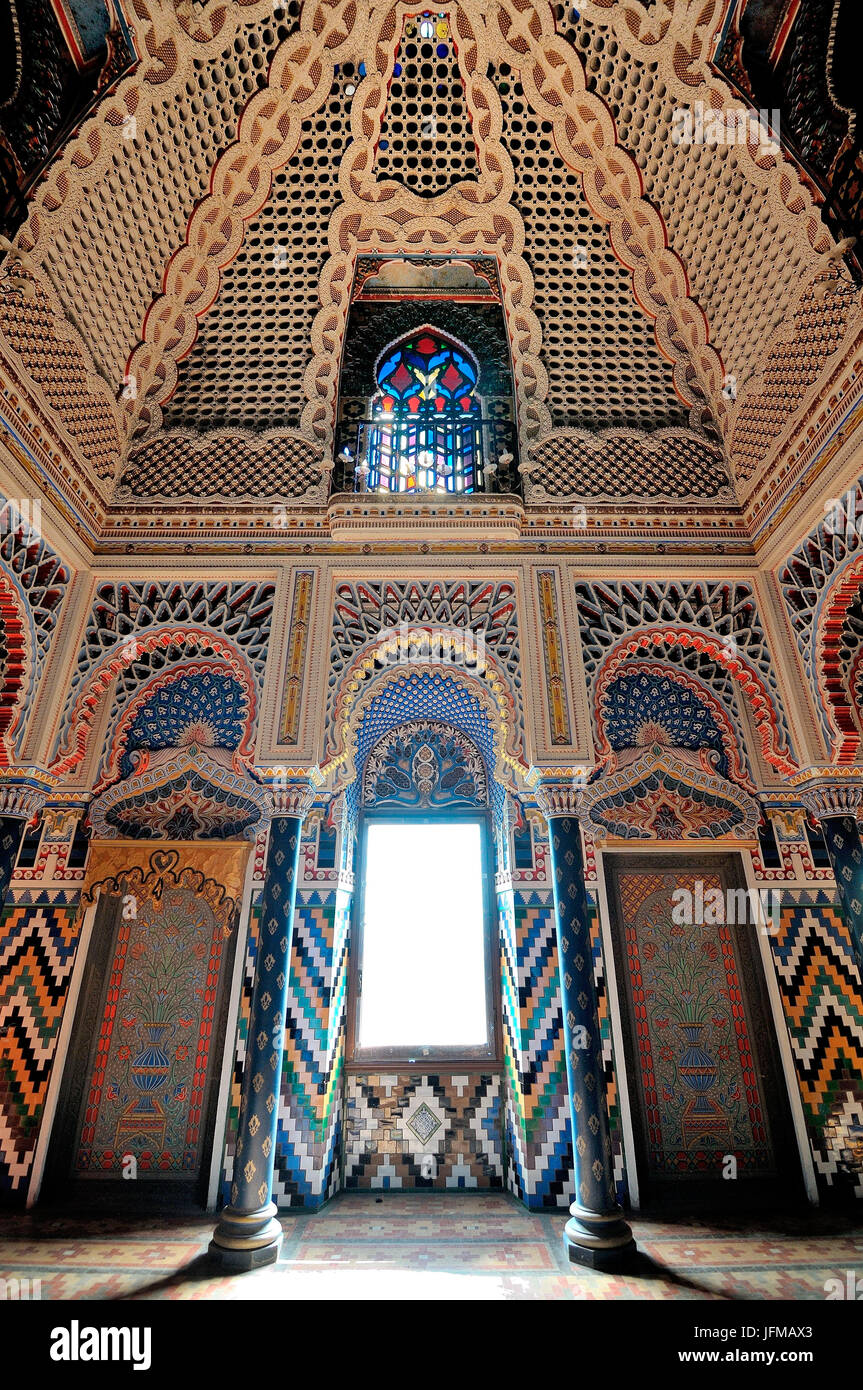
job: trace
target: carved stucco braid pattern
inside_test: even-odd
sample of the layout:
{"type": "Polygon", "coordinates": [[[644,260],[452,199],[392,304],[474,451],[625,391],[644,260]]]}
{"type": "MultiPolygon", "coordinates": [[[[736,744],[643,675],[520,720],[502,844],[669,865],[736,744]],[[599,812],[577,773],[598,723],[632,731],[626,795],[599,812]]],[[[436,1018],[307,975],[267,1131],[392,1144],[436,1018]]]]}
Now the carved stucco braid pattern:
{"type": "MultiPolygon", "coordinates": [[[[841,282],[832,271],[834,286],[816,309],[828,320],[820,332],[805,336],[807,317],[811,317],[813,283],[827,274],[816,262],[835,241],[790,157],[750,141],[729,146],[722,152],[735,164],[793,246],[793,254],[801,261],[782,312],[757,358],[760,364],[739,387],[737,401],[729,408],[727,434],[736,477],[747,483],[770,456],[772,441],[828,358],[844,341],[848,342],[860,326],[859,297],[853,294],[846,274],[841,282]],[[769,396],[778,379],[780,390],[792,382],[790,395],[769,396]]],[[[675,100],[688,107],[699,100],[707,110],[738,110],[742,100],[710,64],[714,37],[722,25],[727,7],[725,0],[660,0],[649,9],[634,0],[585,0],[578,6],[581,24],[603,26],[612,33],[636,61],[653,65],[675,100]]],[[[775,276],[768,271],[765,289],[775,276]]]]}
{"type": "Polygon", "coordinates": [[[344,202],[333,218],[329,233],[331,255],[320,280],[321,309],[312,335],[316,353],[306,374],[308,404],[302,422],[309,434],[329,442],[333,422],[340,343],[344,333],[355,260],[360,251],[398,249],[497,253],[509,329],[521,428],[531,435],[548,431],[551,419],[544,404],[548,382],[539,354],[541,331],[532,307],[533,279],[524,257],[524,227],[520,215],[508,202],[515,181],[511,161],[501,142],[502,114],[495,86],[486,76],[490,57],[483,22],[471,23],[463,6],[449,11],[461,78],[477,147],[478,179],[460,180],[437,197],[420,197],[395,180],[374,179],[375,153],[386,109],[396,46],[402,30],[402,10],[375,11],[376,24],[365,49],[366,75],[356,93],[351,112],[352,143],[340,169],[340,186],[344,202]]]}
{"type": "MultiPolygon", "coordinates": [[[[683,101],[674,101],[662,69],[638,61],[607,27],[579,20],[565,31],[582,55],[590,87],[608,103],[622,144],[631,150],[643,176],[646,194],[662,213],[670,244],[686,265],[693,294],[709,319],[712,338],[741,396],[750,390],[750,379],[761,370],[764,359],[809,274],[814,254],[799,219],[792,218],[770,187],[759,187],[749,174],[759,166],[738,156],[740,146],[676,138],[675,110],[686,110],[698,93],[687,92],[683,101]]],[[[739,104],[731,108],[736,126],[739,104]]]]}
{"type": "MultiPolygon", "coordinates": [[[[728,0],[657,0],[649,9],[637,0],[582,0],[578,7],[582,21],[608,27],[635,58],[646,64],[655,64],[676,100],[687,104],[696,99],[717,110],[740,106],[740,98],[710,64],[714,37],[723,23],[728,0]]],[[[746,144],[728,150],[740,163],[753,185],[768,190],[773,201],[779,203],[792,219],[799,220],[814,256],[827,250],[833,239],[821,219],[811,194],[791,162],[746,144]]]]}
{"type": "MultiPolygon", "coordinates": [[[[205,192],[210,161],[216,158],[220,141],[232,135],[230,64],[236,63],[235,34],[250,44],[257,14],[265,41],[267,21],[276,29],[272,8],[262,0],[240,0],[239,6],[211,5],[205,17],[184,0],[178,7],[135,0],[135,10],[144,23],[138,37],[146,56],[67,143],[35,191],[28,218],[15,240],[29,258],[24,275],[37,283],[33,300],[0,294],[3,334],[77,443],[81,469],[103,483],[114,477],[121,447],[119,407],[115,399],[146,305],[156,288],[172,244],[181,235],[195,200],[205,192]],[[202,133],[201,101],[215,90],[217,119],[202,133]],[[137,124],[137,138],[129,137],[131,117],[137,124]]],[[[255,87],[249,76],[232,85],[243,102],[255,87]]],[[[261,54],[247,49],[251,74],[261,54]]],[[[284,10],[296,9],[295,0],[289,0],[284,10]]]]}
{"type": "MultiPolygon", "coordinates": [[[[189,11],[188,0],[175,12],[171,5],[148,5],[136,0],[136,8],[146,25],[144,46],[150,59],[126,79],[63,152],[39,190],[30,219],[20,235],[20,244],[43,258],[50,247],[49,231],[63,225],[66,200],[74,201],[82,171],[104,169],[122,142],[118,129],[125,116],[133,114],[145,121],[157,95],[172,96],[195,43],[200,53],[215,58],[217,47],[233,35],[240,17],[232,11],[226,29],[225,6],[209,6],[205,12],[189,11]]],[[[675,5],[673,17],[665,7],[653,6],[649,12],[638,5],[585,4],[582,9],[594,24],[609,26],[644,63],[658,63],[670,90],[683,101],[696,95],[727,105],[734,98],[725,84],[711,73],[707,63],[708,43],[722,15],[718,0],[675,5]]],[[[786,210],[786,219],[805,226],[805,243],[812,254],[825,248],[831,241],[791,163],[768,155],[757,158],[746,145],[728,152],[745,167],[752,183],[768,190],[772,201],[786,210]]],[[[109,476],[113,465],[102,453],[101,474],[109,476]]],[[[250,16],[264,15],[264,6],[250,7],[250,16]]],[[[134,228],[128,228],[125,243],[128,249],[134,228]]],[[[744,403],[739,400],[732,419],[744,403]]]]}
{"type": "MultiPolygon", "coordinates": [[[[183,200],[185,184],[189,183],[187,216],[196,197],[204,194],[205,184],[196,189],[201,159],[208,149],[185,85],[204,60],[214,87],[236,39],[242,47],[257,24],[268,18],[273,23],[273,5],[262,0],[239,0],[237,5],[210,5],[206,10],[195,7],[195,24],[187,22],[192,0],[181,0],[176,6],[156,0],[134,0],[135,10],[143,22],[137,38],[146,55],[68,141],[35,192],[27,221],[19,233],[18,244],[38,262],[56,261],[56,244],[63,238],[71,217],[83,210],[90,189],[104,189],[110,180],[142,182],[151,190],[170,190],[172,203],[183,200]],[[161,118],[167,113],[183,126],[183,143],[162,139],[161,118]],[[130,139],[123,125],[133,116],[143,138],[130,139]],[[173,178],[172,164],[184,160],[183,179],[173,178]]],[[[149,252],[138,242],[159,241],[159,222],[125,217],[120,224],[129,268],[149,252]]],[[[109,207],[96,204],[103,226],[111,221],[109,207]]],[[[58,283],[60,298],[71,287],[58,283]]],[[[134,332],[139,324],[128,321],[128,332],[134,332]]],[[[285,12],[297,6],[285,3],[285,12]]],[[[243,101],[250,88],[244,84],[243,101]]],[[[111,302],[116,316],[116,298],[111,302]]]]}
{"type": "Polygon", "coordinates": [[[569,45],[555,36],[551,16],[528,6],[522,16],[502,3],[495,11],[498,29],[487,28],[474,5],[461,5],[450,12],[466,100],[472,115],[481,176],[491,180],[492,199],[481,218],[473,209],[476,185],[468,180],[435,199],[417,199],[398,185],[371,182],[374,151],[386,105],[388,79],[392,69],[392,37],[366,49],[367,76],[358,90],[352,113],[353,144],[340,174],[346,203],[334,219],[329,238],[335,252],[321,279],[322,304],[315,335],[323,344],[308,372],[309,405],[303,423],[328,440],[336,391],[337,348],[343,332],[354,261],[358,249],[384,248],[494,250],[498,255],[512,344],[521,428],[525,440],[550,433],[551,423],[545,403],[548,376],[537,354],[541,332],[532,307],[533,279],[522,256],[525,226],[509,200],[515,184],[511,161],[500,140],[503,117],[497,89],[485,75],[492,57],[521,68],[529,52],[533,67],[521,77],[531,109],[552,124],[560,156],[581,174],[588,203],[600,222],[611,223],[611,244],[620,261],[632,271],[636,299],[653,319],[659,348],[675,363],[674,381],[681,397],[691,405],[704,400],[703,381],[712,384],[708,394],[716,413],[722,414],[720,359],[707,343],[706,320],[687,295],[685,272],[677,257],[666,251],[662,220],[641,197],[641,181],[633,160],[615,145],[614,126],[603,103],[585,91],[582,65],[569,45]]]}
{"type": "Polygon", "coordinates": [[[508,64],[500,64],[490,72],[499,89],[503,112],[503,141],[515,169],[515,184],[512,199],[525,221],[526,254],[536,282],[534,308],[541,325],[544,363],[549,376],[548,405],[555,428],[570,426],[596,431],[625,424],[653,429],[688,425],[689,413],[674,389],[671,366],[658,348],[651,320],[643,313],[632,292],[632,278],[610,246],[606,225],[600,224],[587,207],[578,173],[566,165],[555,149],[550,123],[538,120],[508,64]]]}
{"type": "MultiPolygon", "coordinates": [[[[641,179],[633,159],[615,144],[614,124],[604,104],[585,90],[583,69],[573,47],[555,34],[551,10],[499,4],[487,31],[478,4],[455,6],[450,14],[482,175],[435,199],[419,199],[391,181],[373,182],[373,163],[404,6],[376,8],[365,48],[367,72],[350,111],[354,142],[339,174],[346,206],[334,218],[329,237],[333,255],[321,278],[322,309],[312,337],[317,353],[306,380],[310,402],[301,422],[306,436],[328,442],[332,424],[335,368],[353,262],[359,246],[496,249],[501,261],[501,280],[511,324],[523,429],[528,438],[548,431],[545,373],[537,359],[540,331],[529,306],[533,282],[521,255],[523,227],[506,201],[512,189],[512,167],[500,143],[501,105],[486,73],[492,53],[516,65],[528,64],[521,77],[531,106],[553,125],[560,155],[583,176],[586,196],[596,217],[609,224],[613,250],[632,273],[636,298],[655,323],[658,345],[675,365],[676,389],[687,403],[708,402],[715,416],[724,417],[721,362],[707,340],[706,319],[687,294],[686,274],[678,257],[666,248],[662,220],[641,195],[641,179]]],[[[185,244],[167,264],[163,295],[150,307],[130,369],[139,384],[138,400],[126,405],[138,433],[157,420],[153,409],[170,395],[176,380],[176,362],[192,348],[199,318],[212,305],[218,292],[221,269],[240,248],[245,223],[265,205],[273,172],[294,154],[302,118],[320,109],[328,94],[334,66],[346,46],[345,20],[359,18],[352,6],[318,4],[302,13],[300,32],[280,45],[273,62],[269,87],[252,98],[240,120],[238,142],[223,153],[214,169],[210,192],[191,217],[185,244]]]]}
{"type": "Polygon", "coordinates": [[[223,151],[212,170],[209,192],[196,206],[188,222],[184,244],[170,257],[163,276],[163,293],[152,302],[143,323],[142,342],[131,356],[128,369],[138,383],[137,401],[127,403],[127,422],[136,437],[160,422],[156,409],[170,396],[177,382],[177,362],[189,353],[196,337],[198,320],[218,296],[222,268],[232,260],[241,246],[245,225],[263,209],[270,195],[273,174],[290,160],[300,140],[303,120],[319,110],[330,94],[335,64],[356,47],[356,29],[365,27],[365,14],[352,0],[322,1],[303,8],[299,30],[282,42],[276,50],[265,86],[251,97],[239,120],[236,141],[223,151]]]}

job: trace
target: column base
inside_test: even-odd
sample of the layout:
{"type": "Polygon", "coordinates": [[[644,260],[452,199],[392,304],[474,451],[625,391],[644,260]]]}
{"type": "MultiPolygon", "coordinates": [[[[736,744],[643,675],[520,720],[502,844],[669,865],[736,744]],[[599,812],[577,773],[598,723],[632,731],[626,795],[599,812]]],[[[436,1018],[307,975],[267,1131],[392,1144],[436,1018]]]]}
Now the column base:
{"type": "Polygon", "coordinates": [[[593,1269],[613,1271],[630,1264],[638,1249],[630,1228],[619,1211],[605,1214],[593,1212],[574,1202],[570,1208],[570,1218],[564,1230],[564,1246],[570,1261],[593,1269]]]}
{"type": "Polygon", "coordinates": [[[224,1269],[234,1272],[244,1272],[274,1263],[280,1255],[283,1235],[275,1204],[269,1203],[266,1207],[250,1212],[238,1211],[227,1205],[223,1210],[208,1249],[208,1258],[219,1263],[224,1269]]]}

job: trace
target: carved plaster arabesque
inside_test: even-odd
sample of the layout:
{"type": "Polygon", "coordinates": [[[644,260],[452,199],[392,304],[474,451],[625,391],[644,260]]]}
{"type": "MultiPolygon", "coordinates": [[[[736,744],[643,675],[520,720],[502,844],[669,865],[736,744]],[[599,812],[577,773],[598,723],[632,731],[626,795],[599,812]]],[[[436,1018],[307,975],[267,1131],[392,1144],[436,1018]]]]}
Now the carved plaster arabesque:
{"type": "Polygon", "coordinates": [[[396,639],[389,638],[379,643],[375,653],[365,651],[342,673],[334,706],[334,743],[326,759],[321,765],[321,772],[334,786],[337,779],[341,792],[360,776],[355,761],[358,729],[365,711],[379,699],[386,685],[402,680],[406,670],[435,673],[445,670],[447,675],[466,687],[479,701],[485,712],[492,730],[495,753],[495,767],[491,771],[496,782],[506,785],[515,777],[522,779],[526,772],[518,726],[506,682],[496,671],[496,663],[487,658],[484,671],[475,671],[455,666],[424,665],[420,662],[407,668],[390,667],[375,675],[380,656],[396,639]]]}
{"type": "Polygon", "coordinates": [[[727,670],[738,683],[752,710],[763,757],[782,774],[797,772],[797,766],[785,746],[776,722],[769,693],[762,678],[752,663],[720,637],[707,631],[670,624],[659,627],[646,627],[627,634],[606,652],[595,673],[595,700],[600,701],[604,689],[615,677],[620,668],[651,649],[667,644],[706,652],[712,659],[727,670]]]}
{"type": "MultiPolygon", "coordinates": [[[[740,110],[743,99],[709,66],[714,40],[722,25],[727,7],[724,0],[680,0],[671,8],[658,3],[648,10],[635,0],[586,0],[578,7],[584,22],[607,26],[625,48],[642,64],[655,64],[662,81],[681,105],[689,107],[700,100],[708,111],[740,110]]],[[[757,397],[769,365],[794,338],[794,319],[816,280],[825,277],[821,259],[834,241],[792,159],[748,142],[727,147],[724,153],[735,162],[752,188],[759,191],[782,226],[788,229],[805,261],[805,272],[798,277],[788,306],[761,353],[761,366],[747,378],[729,412],[731,428],[728,438],[732,440],[740,417],[757,397]]],[[[746,463],[739,476],[757,485],[773,453],[769,444],[767,453],[746,463]]],[[[768,399],[774,410],[784,399],[775,394],[768,399]]],[[[854,333],[859,317],[846,328],[846,340],[854,333]]]]}
{"type": "Polygon", "coordinates": [[[723,745],[728,761],[732,780],[753,793],[755,786],[745,767],[745,759],[741,755],[737,734],[729,714],[719,697],[697,676],[669,663],[639,659],[598,670],[593,691],[593,712],[594,726],[597,731],[597,762],[615,763],[615,755],[607,736],[605,708],[605,697],[611,685],[620,677],[634,674],[651,676],[660,681],[668,681],[692,692],[707,708],[721,731],[723,745]]]}
{"type": "MultiPolygon", "coordinates": [[[[82,762],[87,752],[90,735],[104,695],[130,658],[123,652],[130,638],[122,638],[91,667],[76,696],[74,705],[57,751],[51,762],[51,771],[57,776],[68,775],[82,762]]],[[[249,669],[246,659],[233,642],[214,630],[193,625],[170,624],[133,633],[131,639],[135,652],[177,646],[205,648],[227,664],[243,684],[248,679],[249,669]]]]}
{"type": "MultiPolygon", "coordinates": [[[[514,331],[514,356],[523,355],[519,322],[523,311],[527,345],[537,347],[526,310],[530,285],[519,265],[520,233],[511,210],[505,215],[509,228],[482,226],[476,192],[459,206],[452,191],[435,199],[419,199],[389,181],[369,186],[374,146],[386,99],[384,82],[393,61],[379,42],[388,16],[377,10],[377,31],[366,47],[366,76],[358,89],[351,113],[354,142],[339,172],[347,206],[335,218],[329,241],[338,260],[325,270],[320,291],[324,306],[314,335],[333,353],[340,324],[333,321],[334,306],[341,308],[341,330],[347,310],[348,265],[365,233],[384,237],[383,250],[400,245],[453,247],[453,222],[460,222],[458,245],[476,251],[480,237],[488,247],[502,249],[504,293],[514,331]],[[338,230],[361,210],[355,204],[365,198],[380,206],[386,200],[400,213],[397,225],[381,216],[371,228],[347,227],[349,250],[338,246],[338,230]],[[412,235],[409,224],[415,218],[422,225],[412,235]]],[[[571,166],[581,169],[593,189],[610,185],[619,204],[635,199],[632,222],[615,223],[616,211],[604,202],[593,211],[612,223],[612,241],[619,256],[636,272],[636,293],[648,312],[657,317],[657,336],[667,356],[678,359],[677,380],[682,396],[690,399],[699,373],[712,379],[719,415],[721,374],[701,316],[687,300],[685,277],[677,258],[666,252],[657,215],[639,197],[640,181],[632,160],[616,149],[598,185],[591,159],[599,145],[614,149],[614,129],[601,102],[584,92],[581,65],[569,46],[555,37],[549,15],[535,20],[542,25],[546,63],[565,65],[569,95],[578,94],[582,119],[591,119],[591,138],[575,152],[554,80],[547,72],[548,100],[535,89],[529,94],[533,105],[556,124],[558,141],[571,166]],[[679,322],[675,323],[666,301],[675,302],[679,322]]],[[[145,325],[145,341],[133,357],[132,372],[143,385],[134,411],[149,420],[152,406],[167,394],[176,375],[171,363],[184,354],[194,341],[194,316],[207,310],[218,290],[218,265],[229,259],[242,237],[242,226],[266,200],[258,195],[262,176],[269,187],[269,174],[253,166],[249,141],[241,154],[237,146],[220,159],[213,176],[214,193],[194,212],[187,237],[209,245],[210,257],[191,254],[191,245],[174,256],[165,277],[166,294],[151,307],[145,325]],[[221,185],[241,208],[232,222],[219,215],[213,198],[221,185]],[[231,186],[231,165],[244,182],[231,186]],[[160,342],[164,349],[160,365],[154,349],[160,342]]],[[[500,110],[497,94],[482,73],[487,65],[486,34],[477,11],[473,25],[465,4],[450,15],[457,37],[460,66],[479,144],[481,170],[492,173],[492,197],[480,195],[485,204],[509,194],[503,179],[511,180],[511,168],[499,142],[500,110]]],[[[313,402],[303,416],[306,435],[327,440],[332,418],[313,400],[322,394],[332,410],[333,385],[310,368],[309,392],[313,402]]],[[[520,373],[519,392],[525,432],[532,436],[548,424],[539,408],[544,384],[535,371],[528,391],[524,367],[520,373]]],[[[507,57],[524,60],[525,43],[517,17],[507,13],[494,46],[507,57]]],[[[240,123],[240,134],[263,135],[256,117],[266,109],[272,125],[279,120],[273,94],[259,93],[250,103],[240,123]]],[[[301,45],[301,34],[283,44],[273,63],[272,81],[291,81],[285,69],[291,44],[301,45]]],[[[298,116],[321,104],[330,87],[319,81],[313,98],[291,106],[298,116]]],[[[278,165],[291,155],[296,130],[284,137],[278,165]]],[[[317,45],[305,45],[308,69],[311,51],[320,64],[325,46],[319,35],[317,45]]],[[[331,58],[341,52],[334,33],[331,58]]],[[[276,167],[276,158],[267,153],[267,167],[276,167]]],[[[398,15],[411,12],[409,6],[399,6],[398,15]]],[[[285,115],[278,130],[291,123],[285,115]]]]}
{"type": "MultiPolygon", "coordinates": [[[[708,39],[716,25],[718,11],[716,4],[678,6],[671,19],[670,38],[667,44],[654,45],[649,42],[649,25],[658,23],[657,7],[651,7],[652,18],[645,19],[646,11],[621,39],[637,50],[638,41],[643,43],[638,55],[646,61],[661,61],[663,69],[674,75],[674,93],[702,96],[702,88],[690,85],[686,73],[697,71],[712,91],[722,94],[726,105],[735,100],[726,84],[710,75],[707,65],[708,39]],[[676,72],[670,58],[671,40],[686,59],[681,68],[682,76],[676,72]],[[641,34],[641,39],[637,40],[635,31],[641,34]]],[[[807,227],[818,229],[820,225],[807,194],[794,169],[787,161],[778,162],[768,155],[765,162],[771,167],[763,172],[746,147],[735,150],[734,158],[742,162],[748,159],[750,166],[749,175],[756,184],[763,174],[772,189],[782,189],[782,204],[790,218],[806,220],[807,227]]],[[[111,127],[107,113],[101,109],[84,128],[77,144],[77,156],[82,167],[94,160],[106,158],[107,145],[103,138],[110,128],[118,139],[116,121],[122,117],[118,106],[114,113],[115,124],[111,127]],[[96,142],[104,153],[93,153],[92,137],[97,130],[101,138],[96,142]]],[[[637,12],[638,6],[622,4],[610,8],[602,4],[586,4],[583,9],[595,23],[616,25],[637,12]]],[[[62,200],[74,195],[74,179],[70,179],[68,162],[71,157],[68,146],[58,167],[50,173],[47,187],[54,186],[62,190],[62,200]]],[[[187,40],[187,32],[190,28],[195,34],[195,42],[203,41],[207,26],[188,19],[178,22],[174,46],[179,54],[187,40]]],[[[158,61],[150,64],[152,71],[146,76],[148,84],[158,83],[154,89],[167,91],[171,82],[158,61]]],[[[151,24],[162,24],[162,35],[174,25],[171,8],[167,6],[150,6],[156,18],[147,22],[151,24]]],[[[48,217],[45,203],[30,220],[37,231],[38,219],[48,217]]],[[[116,103],[128,88],[122,84],[110,100],[116,103]]],[[[141,88],[144,81],[133,73],[128,80],[130,91],[133,80],[141,88]]],[[[147,6],[139,4],[140,11],[147,13],[147,6]]],[[[821,240],[812,251],[823,249],[821,240]]],[[[355,26],[355,33],[360,33],[362,26],[355,26]]],[[[153,51],[161,48],[161,40],[153,51]]],[[[499,22],[500,11],[495,12],[499,22]]],[[[21,244],[26,245],[26,235],[21,244]]]]}
{"type": "MultiPolygon", "coordinates": [[[[738,823],[718,832],[736,839],[752,840],[756,836],[760,813],[757,801],[739,786],[697,764],[697,755],[673,748],[655,746],[646,748],[618,770],[608,772],[585,788],[579,800],[579,813],[597,837],[603,838],[610,832],[602,817],[613,820],[616,800],[626,800],[626,793],[649,794],[661,802],[662,798],[654,788],[657,779],[669,778],[673,786],[664,786],[673,803],[679,794],[680,784],[692,790],[695,802],[705,799],[732,807],[741,816],[738,823]]],[[[647,836],[625,837],[636,843],[647,836]]],[[[722,822],[719,812],[715,818],[721,827],[722,822]]],[[[702,836],[685,836],[701,840],[702,836]]]]}

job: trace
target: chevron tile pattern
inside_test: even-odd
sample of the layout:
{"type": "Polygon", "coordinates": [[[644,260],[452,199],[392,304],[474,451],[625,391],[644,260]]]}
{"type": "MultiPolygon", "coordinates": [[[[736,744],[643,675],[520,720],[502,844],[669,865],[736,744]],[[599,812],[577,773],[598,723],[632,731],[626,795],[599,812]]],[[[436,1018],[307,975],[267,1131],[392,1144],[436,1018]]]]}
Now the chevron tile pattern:
{"type": "MultiPolygon", "coordinates": [[[[507,1084],[506,1128],[509,1188],[532,1208],[566,1206],[572,1201],[572,1156],[553,899],[550,888],[515,892],[513,911],[502,906],[504,1055],[507,1084]]],[[[614,1158],[614,1172],[620,1198],[625,1195],[625,1181],[607,999],[597,915],[592,905],[591,931],[614,1158]]]]}
{"type": "Polygon", "coordinates": [[[501,1001],[504,1073],[504,1147],[506,1166],[506,1187],[523,1201],[525,1196],[525,1177],[527,1161],[524,1121],[523,1086],[521,1080],[522,1049],[518,995],[518,977],[515,909],[512,890],[504,890],[498,894],[498,913],[501,955],[501,1001]]]}
{"type": "Polygon", "coordinates": [[[45,903],[41,905],[16,905],[5,908],[0,925],[0,1143],[0,1190],[24,1193],[32,1161],[80,929],[76,906],[45,903]]]}
{"type": "Polygon", "coordinates": [[[771,938],[818,1180],[825,1187],[852,1189],[863,1197],[863,989],[854,957],[850,937],[832,892],[821,889],[783,891],[780,932],[771,938]]]}
{"type": "Polygon", "coordinates": [[[274,1199],[279,1206],[316,1207],[337,1188],[346,991],[349,895],[331,892],[303,894],[296,911],[281,1096],[274,1199]]]}

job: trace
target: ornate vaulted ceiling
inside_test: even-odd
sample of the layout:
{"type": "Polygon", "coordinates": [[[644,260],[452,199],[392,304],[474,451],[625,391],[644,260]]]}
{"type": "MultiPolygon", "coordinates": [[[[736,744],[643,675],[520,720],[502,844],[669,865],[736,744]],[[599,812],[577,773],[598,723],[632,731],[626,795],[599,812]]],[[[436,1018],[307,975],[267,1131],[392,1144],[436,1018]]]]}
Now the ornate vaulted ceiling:
{"type": "Polygon", "coordinates": [[[265,538],[272,501],[325,516],[343,343],[358,254],[495,256],[511,348],[526,504],[537,517],[586,502],[608,520],[627,507],[662,508],[697,536],[699,516],[721,541],[746,545],[813,464],[804,447],[830,394],[845,393],[863,327],[860,291],[823,217],[816,179],[751,127],[732,144],[679,140],[680,111],[739,110],[742,100],[712,58],[728,38],[728,6],[719,0],[584,0],[579,9],[515,0],[459,4],[435,13],[431,35],[418,33],[417,7],[332,0],[198,5],[134,0],[137,66],[115,81],[48,168],[0,271],[0,329],[6,412],[19,465],[49,481],[68,517],[98,545],[169,526],[182,508],[210,526],[238,522],[253,540],[265,538]]]}

